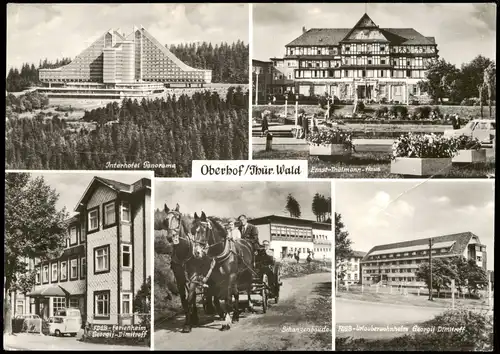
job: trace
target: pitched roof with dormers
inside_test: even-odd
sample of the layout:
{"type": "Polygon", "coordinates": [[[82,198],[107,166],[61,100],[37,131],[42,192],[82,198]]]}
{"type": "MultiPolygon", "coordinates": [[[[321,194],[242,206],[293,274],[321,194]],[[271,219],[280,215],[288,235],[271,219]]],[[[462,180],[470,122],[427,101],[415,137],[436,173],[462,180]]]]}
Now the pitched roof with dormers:
{"type": "Polygon", "coordinates": [[[379,28],[365,13],[353,28],[314,28],[310,29],[286,45],[286,47],[291,46],[338,46],[341,42],[352,40],[348,38],[355,29],[375,29],[379,31],[383,38],[392,44],[405,45],[435,45],[435,37],[427,37],[412,28],[379,28]]]}

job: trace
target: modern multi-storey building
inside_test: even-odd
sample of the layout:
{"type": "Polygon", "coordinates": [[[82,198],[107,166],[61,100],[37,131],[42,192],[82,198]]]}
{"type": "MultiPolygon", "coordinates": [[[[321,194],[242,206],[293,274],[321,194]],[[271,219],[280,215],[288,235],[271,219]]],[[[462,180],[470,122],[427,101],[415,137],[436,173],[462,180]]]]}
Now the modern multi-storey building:
{"type": "Polygon", "coordinates": [[[151,202],[151,180],[144,178],[130,185],[99,177],[94,177],[75,208],[76,215],[68,220],[68,236],[66,247],[59,258],[47,261],[33,260],[33,265],[36,272],[36,284],[27,297],[30,313],[35,313],[44,318],[53,317],[58,309],[66,307],[75,307],[80,309],[84,320],[94,324],[133,324],[137,319],[133,311],[133,300],[141,286],[151,274],[151,202]]]}
{"type": "Polygon", "coordinates": [[[127,36],[120,34],[118,30],[110,30],[106,32],[75,58],[70,64],[54,69],[39,69],[39,80],[47,86],[38,89],[41,93],[47,93],[49,97],[72,98],[93,98],[110,99],[128,97],[140,97],[163,93],[165,86],[180,84],[190,87],[211,83],[212,71],[192,68],[181,61],[163,45],[142,27],[135,27],[133,32],[127,36]]]}
{"type": "MultiPolygon", "coordinates": [[[[410,100],[419,99],[422,95],[417,83],[426,76],[426,65],[439,57],[435,37],[424,36],[413,28],[381,28],[365,13],[353,28],[321,28],[303,29],[302,35],[287,44],[284,58],[271,58],[275,68],[282,73],[284,78],[295,80],[295,92],[308,96],[328,94],[343,100],[352,99],[371,99],[377,101],[385,100],[402,103],[406,103],[410,100]]],[[[282,91],[288,87],[277,84],[274,91],[282,91]]]]}
{"type": "Polygon", "coordinates": [[[342,261],[338,266],[340,271],[339,274],[343,274],[342,280],[347,284],[354,284],[363,282],[361,277],[362,271],[361,261],[367,253],[365,252],[357,251],[353,251],[351,257],[342,261]]]}
{"type": "Polygon", "coordinates": [[[432,253],[432,258],[448,258],[460,256],[464,257],[468,260],[474,260],[478,266],[482,268],[486,271],[487,257],[486,246],[481,244],[479,237],[470,232],[469,232],[432,237],[432,248],[429,247],[429,238],[420,239],[390,244],[381,245],[373,247],[365,256],[361,262],[362,268],[363,284],[372,284],[381,282],[388,285],[404,285],[410,287],[418,287],[425,286],[425,282],[417,278],[415,274],[421,264],[429,262],[429,253],[430,249],[432,253]]]}
{"type": "Polygon", "coordinates": [[[309,251],[313,252],[314,258],[320,260],[324,258],[328,259],[332,259],[333,232],[331,223],[323,223],[304,219],[274,215],[270,215],[249,220],[249,223],[256,226],[258,230],[260,243],[265,240],[270,241],[270,248],[274,250],[274,255],[277,260],[286,257],[290,254],[300,251],[300,259],[306,259],[309,251]]]}

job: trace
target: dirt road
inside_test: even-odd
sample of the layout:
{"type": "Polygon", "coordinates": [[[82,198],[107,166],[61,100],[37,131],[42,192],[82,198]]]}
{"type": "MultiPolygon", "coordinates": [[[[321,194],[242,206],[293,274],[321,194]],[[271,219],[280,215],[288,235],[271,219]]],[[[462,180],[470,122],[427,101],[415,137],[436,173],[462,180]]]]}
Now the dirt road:
{"type": "MultiPolygon", "coordinates": [[[[318,273],[296,278],[283,279],[279,303],[274,305],[274,300],[270,300],[270,307],[267,313],[263,315],[260,303],[254,303],[256,313],[242,313],[239,322],[232,325],[230,331],[220,332],[222,322],[212,316],[203,316],[203,310],[200,311],[200,326],[193,329],[191,333],[180,333],[185,318],[181,316],[169,321],[155,323],[154,346],[155,350],[278,350],[331,350],[332,327],[331,314],[331,298],[332,292],[331,273],[318,273]]],[[[252,297],[252,301],[257,301],[260,297],[252,297]]]]}

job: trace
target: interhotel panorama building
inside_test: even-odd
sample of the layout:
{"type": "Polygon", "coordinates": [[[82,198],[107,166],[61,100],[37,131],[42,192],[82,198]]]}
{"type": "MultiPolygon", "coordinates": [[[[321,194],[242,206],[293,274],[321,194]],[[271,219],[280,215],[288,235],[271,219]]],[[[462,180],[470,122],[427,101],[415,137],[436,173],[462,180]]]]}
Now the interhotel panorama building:
{"type": "Polygon", "coordinates": [[[54,69],[39,69],[39,80],[45,86],[38,88],[38,92],[46,94],[50,97],[67,98],[114,99],[128,97],[144,97],[163,93],[166,87],[181,85],[185,87],[201,87],[205,84],[211,83],[212,71],[192,68],[180,60],[142,27],[135,27],[133,32],[127,36],[116,30],[108,30],[74,59],[70,64],[54,69]]]}

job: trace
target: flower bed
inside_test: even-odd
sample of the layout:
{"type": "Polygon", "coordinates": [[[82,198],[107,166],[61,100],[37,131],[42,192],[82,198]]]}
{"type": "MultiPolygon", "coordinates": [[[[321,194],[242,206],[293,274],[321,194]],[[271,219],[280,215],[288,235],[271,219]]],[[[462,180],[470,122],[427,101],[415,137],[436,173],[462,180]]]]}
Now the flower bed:
{"type": "Polygon", "coordinates": [[[457,138],[441,136],[434,134],[419,134],[409,133],[399,137],[393,144],[392,149],[391,173],[407,175],[425,176],[440,175],[448,173],[451,168],[452,157],[458,153],[458,143],[457,138]]]}
{"type": "Polygon", "coordinates": [[[442,135],[437,135],[432,133],[428,134],[422,134],[408,133],[400,136],[394,143],[392,149],[393,147],[393,159],[400,157],[417,158],[450,158],[454,156],[458,150],[458,139],[451,137],[446,137],[442,135]]]}
{"type": "Polygon", "coordinates": [[[350,153],[354,148],[351,137],[351,134],[340,129],[324,129],[314,132],[308,135],[307,140],[310,147],[310,155],[341,155],[350,153]]]}
{"type": "Polygon", "coordinates": [[[459,163],[477,163],[486,162],[486,150],[482,148],[480,142],[477,138],[473,138],[469,136],[464,135],[457,138],[457,154],[453,157],[452,162],[459,163]]]}

